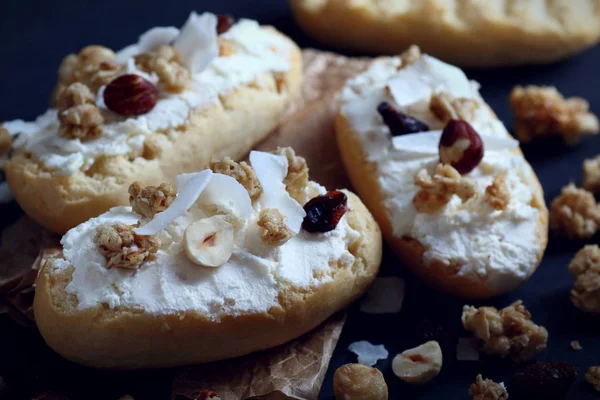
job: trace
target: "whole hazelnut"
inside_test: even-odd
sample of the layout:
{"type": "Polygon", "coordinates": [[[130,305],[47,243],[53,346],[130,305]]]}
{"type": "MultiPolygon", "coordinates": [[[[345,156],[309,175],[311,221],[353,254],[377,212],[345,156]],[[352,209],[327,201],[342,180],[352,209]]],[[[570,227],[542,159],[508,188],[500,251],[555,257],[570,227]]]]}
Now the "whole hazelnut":
{"type": "Polygon", "coordinates": [[[121,115],[132,116],[144,114],[153,109],[158,100],[158,90],[155,85],[138,75],[134,74],[127,74],[118,77],[111,81],[106,87],[104,93],[104,101],[108,109],[121,115]]]}
{"type": "Polygon", "coordinates": [[[484,148],[482,140],[480,136],[469,123],[463,120],[451,119],[448,122],[442,133],[439,144],[439,153],[441,162],[445,164],[449,164],[458,171],[462,175],[469,173],[478,166],[482,159],[484,154],[484,148]]]}

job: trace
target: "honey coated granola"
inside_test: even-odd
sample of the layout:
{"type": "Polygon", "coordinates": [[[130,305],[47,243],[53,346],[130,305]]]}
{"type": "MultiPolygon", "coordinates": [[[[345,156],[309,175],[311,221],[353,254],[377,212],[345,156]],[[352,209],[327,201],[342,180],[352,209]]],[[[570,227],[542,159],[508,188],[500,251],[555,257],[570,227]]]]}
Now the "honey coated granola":
{"type": "Polygon", "coordinates": [[[170,92],[178,93],[182,91],[189,85],[191,78],[188,69],[180,62],[179,57],[175,49],[171,46],[167,45],[163,45],[147,53],[141,54],[135,57],[136,66],[147,73],[156,73],[159,79],[159,84],[166,90],[170,92]]]}
{"type": "Polygon", "coordinates": [[[166,210],[172,203],[176,197],[176,192],[169,183],[162,183],[159,187],[151,186],[142,187],[140,183],[136,181],[130,185],[128,191],[130,195],[129,201],[134,212],[146,218],[153,218],[155,214],[166,210]]]}
{"type": "Polygon", "coordinates": [[[588,370],[585,376],[585,381],[593,386],[596,391],[600,392],[600,366],[593,366],[588,369],[588,370]]]}
{"type": "Polygon", "coordinates": [[[476,187],[472,180],[462,177],[452,166],[445,164],[438,164],[433,175],[429,175],[425,169],[420,170],[415,176],[414,183],[421,188],[413,198],[413,202],[418,212],[430,214],[435,214],[441,211],[448,203],[451,199],[453,195],[457,195],[464,202],[476,195],[476,187]]]}
{"type": "Polygon", "coordinates": [[[586,159],[583,164],[583,188],[595,194],[600,194],[600,155],[592,159],[586,159]]]}
{"type": "Polygon", "coordinates": [[[484,195],[484,200],[488,205],[496,210],[502,210],[506,209],[510,201],[510,192],[508,187],[506,183],[506,178],[503,174],[495,177],[491,185],[486,188],[484,195]]]}
{"type": "Polygon", "coordinates": [[[285,243],[294,236],[294,232],[285,224],[284,216],[276,209],[269,208],[260,210],[258,222],[256,223],[263,229],[261,233],[261,239],[264,244],[281,245],[285,243]]]}
{"type": "Polygon", "coordinates": [[[79,139],[83,141],[96,138],[102,134],[102,126],[104,122],[104,118],[95,103],[94,96],[90,89],[85,85],[79,82],[74,82],[60,92],[57,100],[59,125],[59,136],[69,139],[79,139]]]}
{"type": "Polygon", "coordinates": [[[560,195],[553,200],[550,211],[550,226],[553,231],[557,233],[572,239],[587,239],[593,236],[597,232],[600,219],[600,208],[596,202],[593,194],[586,190],[577,188],[574,184],[570,184],[563,188],[560,195]]]}
{"type": "Polygon", "coordinates": [[[596,314],[600,314],[600,247],[597,245],[587,245],[577,253],[569,265],[569,271],[575,276],[576,280],[571,291],[571,302],[578,308],[585,312],[596,314]]]}
{"type": "Polygon", "coordinates": [[[476,381],[471,385],[469,389],[468,394],[473,397],[473,400],[505,400],[509,398],[508,393],[504,385],[499,384],[489,379],[483,379],[481,373],[476,377],[476,381]]]}
{"type": "Polygon", "coordinates": [[[106,267],[108,269],[115,267],[129,269],[138,269],[144,261],[153,259],[160,246],[160,240],[154,236],[141,236],[134,233],[132,226],[119,223],[111,226],[105,225],[99,227],[94,240],[100,253],[105,257],[107,262],[106,267]]]}
{"type": "Polygon", "coordinates": [[[226,157],[222,160],[214,160],[210,162],[209,167],[213,172],[230,176],[237,180],[248,192],[250,198],[254,201],[258,199],[261,195],[263,190],[261,185],[257,178],[254,170],[244,161],[238,163],[227,157],[226,157]]]}
{"type": "Polygon", "coordinates": [[[297,156],[291,147],[278,147],[274,153],[286,157],[288,161],[288,170],[284,182],[286,186],[286,189],[292,198],[293,198],[301,204],[305,204],[308,200],[306,190],[309,180],[309,170],[306,161],[303,157],[297,156]]]}

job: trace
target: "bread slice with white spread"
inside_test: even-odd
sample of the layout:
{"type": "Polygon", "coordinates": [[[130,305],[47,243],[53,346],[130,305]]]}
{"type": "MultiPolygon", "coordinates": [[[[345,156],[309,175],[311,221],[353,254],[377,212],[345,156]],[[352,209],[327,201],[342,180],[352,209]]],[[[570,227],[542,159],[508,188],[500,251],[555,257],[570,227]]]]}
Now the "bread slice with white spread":
{"type": "Polygon", "coordinates": [[[355,195],[345,190],[329,192],[308,178],[307,164],[288,147],[273,153],[251,152],[249,165],[227,159],[211,164],[211,170],[177,176],[177,190],[168,185],[143,188],[134,183],[130,190],[132,207],[117,207],[70,230],[62,239],[63,252],[60,256],[45,263],[36,286],[34,309],[37,326],[49,346],[66,358],[88,366],[125,369],[173,366],[209,362],[238,356],[276,346],[306,333],[359,297],[374,280],[380,264],[382,241],[379,228],[369,211],[355,195]]]}
{"type": "Polygon", "coordinates": [[[174,182],[178,174],[200,170],[214,157],[242,158],[276,126],[281,115],[298,90],[301,79],[301,56],[298,47],[289,39],[274,29],[250,20],[233,21],[207,13],[200,15],[193,13],[181,30],[171,26],[154,28],[141,35],[138,42],[117,52],[98,46],[89,46],[65,58],[60,68],[54,106],[33,122],[9,121],[2,125],[14,136],[12,157],[5,165],[7,181],[17,201],[27,214],[48,229],[61,233],[118,205],[127,204],[127,187],[134,179],[146,184],[157,182],[174,182]]]}
{"type": "Polygon", "coordinates": [[[342,93],[336,128],[340,151],[353,185],[380,225],[385,238],[408,267],[432,286],[465,298],[482,298],[497,295],[513,289],[529,278],[539,265],[547,243],[548,213],[539,181],[515,141],[479,95],[477,82],[469,81],[461,70],[427,55],[421,55],[418,48],[414,47],[401,57],[384,58],[374,61],[368,70],[348,82],[342,93]]]}

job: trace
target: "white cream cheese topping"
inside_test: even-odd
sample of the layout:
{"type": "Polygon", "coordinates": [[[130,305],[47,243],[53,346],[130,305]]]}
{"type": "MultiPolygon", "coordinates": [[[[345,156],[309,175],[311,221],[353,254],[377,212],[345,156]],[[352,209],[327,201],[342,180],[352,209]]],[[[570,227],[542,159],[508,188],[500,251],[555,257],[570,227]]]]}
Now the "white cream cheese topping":
{"type": "Polygon", "coordinates": [[[368,160],[377,166],[379,185],[395,237],[407,236],[419,240],[427,249],[424,255],[425,265],[433,259],[461,267],[459,274],[474,273],[479,277],[503,289],[509,289],[526,279],[534,270],[540,248],[536,241],[539,211],[530,205],[534,189],[531,184],[531,170],[521,154],[515,152],[516,142],[510,138],[504,126],[493,114],[480,97],[477,83],[469,82],[462,71],[424,54],[419,60],[400,69],[402,62],[399,57],[376,60],[367,71],[349,81],[342,94],[341,111],[362,143],[368,160]],[[484,141],[485,154],[481,164],[466,176],[475,182],[481,194],[497,175],[506,174],[511,200],[506,210],[498,211],[490,209],[481,200],[462,203],[456,195],[440,214],[432,215],[417,213],[412,201],[419,188],[414,183],[414,175],[424,167],[431,174],[439,161],[438,148],[440,130],[445,126],[429,109],[430,98],[436,91],[445,91],[456,97],[468,97],[479,103],[474,117],[469,121],[484,141]],[[377,106],[384,101],[392,103],[400,110],[426,123],[432,131],[415,140],[418,134],[407,137],[400,136],[393,138],[377,111],[377,106]]]}
{"type": "MultiPolygon", "coordinates": [[[[14,142],[14,147],[29,152],[49,170],[57,174],[68,176],[89,169],[97,158],[104,155],[134,157],[141,154],[146,136],[157,131],[175,128],[184,124],[193,109],[220,102],[219,95],[225,94],[244,84],[251,82],[263,73],[286,73],[291,67],[290,55],[292,48],[285,38],[251,20],[240,20],[228,31],[220,36],[233,42],[239,48],[232,56],[215,58],[206,56],[215,50],[216,41],[197,43],[200,47],[205,46],[206,52],[193,53],[191,45],[195,38],[204,37],[199,33],[194,34],[195,27],[202,26],[202,21],[211,26],[216,24],[216,17],[210,13],[197,16],[194,12],[180,33],[190,32],[180,47],[186,51],[189,66],[202,71],[192,75],[192,85],[187,91],[176,94],[161,91],[157,104],[149,113],[135,117],[122,117],[106,109],[100,95],[97,104],[106,118],[102,135],[96,139],[84,142],[58,137],[59,124],[56,109],[50,109],[31,123],[18,120],[6,122],[2,125],[13,135],[20,134],[14,142]],[[190,21],[199,23],[187,30],[190,21]],[[202,70],[207,59],[211,62],[202,70]],[[193,56],[201,53],[201,58],[193,56]]],[[[136,70],[131,58],[160,44],[170,43],[174,38],[178,43],[180,31],[173,27],[154,28],[142,35],[138,43],[127,47],[117,53],[117,61],[128,67],[128,73],[135,73],[144,76],[144,72],[136,70]]],[[[150,81],[156,78],[146,76],[150,81]]]]}
{"type": "MultiPolygon", "coordinates": [[[[262,199],[255,202],[251,214],[236,228],[234,250],[230,260],[216,268],[204,268],[193,263],[186,254],[183,242],[184,230],[193,222],[212,215],[206,208],[201,194],[196,203],[182,212],[157,234],[162,243],[155,260],[145,261],[137,271],[117,268],[107,269],[105,257],[98,252],[94,239],[98,227],[107,224],[123,223],[130,225],[141,222],[143,227],[150,223],[131,211],[131,207],[117,207],[70,230],[61,240],[64,258],[53,262],[50,273],[73,268],[72,280],[66,287],[67,292],[76,296],[79,310],[106,304],[111,308],[124,307],[140,308],[151,314],[175,313],[185,311],[196,311],[218,321],[222,316],[266,312],[279,305],[278,294],[291,286],[304,289],[316,287],[332,280],[332,271],[338,264],[351,265],[355,258],[348,250],[349,245],[357,240],[361,234],[350,227],[344,215],[334,231],[314,234],[302,230],[282,246],[267,245],[261,242],[257,221],[262,199]]],[[[311,182],[309,186],[311,192],[326,193],[325,188],[311,182]]],[[[212,174],[212,179],[224,175],[212,174]]]]}

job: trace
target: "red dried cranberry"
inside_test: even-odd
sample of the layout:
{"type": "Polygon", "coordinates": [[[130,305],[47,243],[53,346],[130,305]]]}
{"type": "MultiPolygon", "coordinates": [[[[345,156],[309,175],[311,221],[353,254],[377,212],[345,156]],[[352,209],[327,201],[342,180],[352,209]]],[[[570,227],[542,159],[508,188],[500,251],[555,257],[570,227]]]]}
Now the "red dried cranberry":
{"type": "Polygon", "coordinates": [[[218,15],[217,26],[217,34],[220,35],[230,30],[231,27],[235,24],[235,20],[231,15],[225,14],[220,14],[222,15],[218,15]]]}
{"type": "Polygon", "coordinates": [[[426,124],[395,109],[392,105],[387,102],[382,102],[377,108],[377,110],[390,130],[392,136],[397,136],[405,134],[429,131],[430,129],[426,124]]]}
{"type": "Polygon", "coordinates": [[[302,226],[305,230],[312,233],[319,232],[327,232],[334,230],[347,209],[347,197],[343,192],[337,191],[329,191],[327,194],[315,197],[305,204],[304,209],[306,213],[302,226]]]}
{"type": "Polygon", "coordinates": [[[575,367],[568,363],[564,362],[555,362],[551,363],[541,362],[537,362],[527,366],[514,374],[509,388],[510,398],[529,400],[533,399],[556,400],[561,400],[565,398],[577,375],[575,367]]]}

